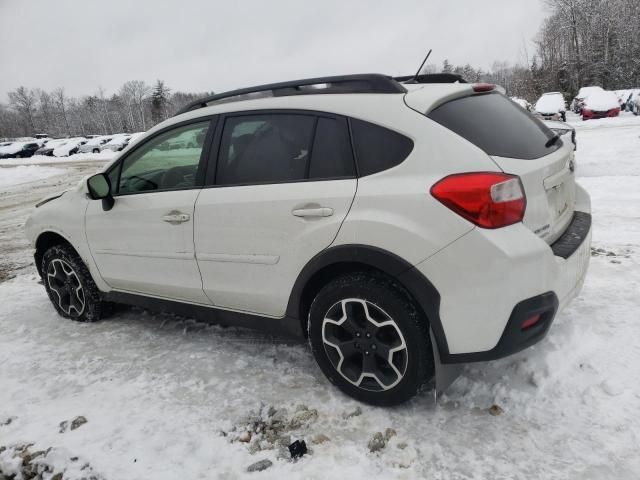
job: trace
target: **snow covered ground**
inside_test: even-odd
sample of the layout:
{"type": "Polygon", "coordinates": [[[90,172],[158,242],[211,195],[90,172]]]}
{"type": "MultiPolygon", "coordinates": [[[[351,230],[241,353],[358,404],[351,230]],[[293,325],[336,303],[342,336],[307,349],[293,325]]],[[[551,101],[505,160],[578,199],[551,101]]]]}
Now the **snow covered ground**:
{"type": "MultiPolygon", "coordinates": [[[[0,189],[0,447],[34,442],[33,450],[54,449],[38,461],[50,467],[48,475],[66,469],[65,478],[75,479],[92,474],[105,479],[283,478],[452,479],[636,479],[640,477],[640,345],[640,117],[627,116],[584,123],[570,116],[578,131],[577,174],[592,196],[594,220],[594,253],[583,293],[558,317],[545,341],[528,350],[505,360],[469,366],[436,405],[428,391],[406,405],[390,409],[361,406],[331,387],[314,363],[306,346],[240,329],[207,326],[188,320],[125,308],[103,322],[85,325],[63,320],[55,314],[36,275],[21,227],[33,202],[99,168],[95,161],[60,163],[66,174],[0,189]],[[294,463],[281,458],[277,447],[257,451],[256,439],[247,444],[236,440],[249,424],[272,422],[268,406],[283,409],[275,414],[286,426],[280,437],[306,440],[313,452],[294,463]],[[396,432],[384,449],[370,454],[367,444],[374,433],[389,428],[396,432]],[[261,473],[246,473],[247,466],[261,459],[270,459],[274,465],[261,473]],[[83,415],[88,423],[61,433],[60,423],[83,415]],[[321,433],[330,439],[316,445],[311,441],[321,433]],[[492,416],[488,408],[496,403],[503,412],[492,416]]],[[[12,448],[0,453],[0,470],[10,473],[17,463],[12,448]]]]}

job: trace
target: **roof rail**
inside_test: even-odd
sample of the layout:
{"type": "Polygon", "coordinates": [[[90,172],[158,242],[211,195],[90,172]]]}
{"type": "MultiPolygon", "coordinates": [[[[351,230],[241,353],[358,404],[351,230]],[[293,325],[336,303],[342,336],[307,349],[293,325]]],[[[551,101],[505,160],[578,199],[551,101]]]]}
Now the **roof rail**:
{"type": "Polygon", "coordinates": [[[199,99],[187,105],[178,111],[174,116],[208,106],[213,103],[221,103],[265,97],[266,96],[286,96],[320,94],[365,93],[406,93],[406,89],[392,77],[380,74],[357,74],[353,75],[324,77],[269,84],[230,91],[213,95],[199,99]]]}
{"type": "Polygon", "coordinates": [[[395,80],[401,83],[410,84],[419,84],[442,83],[467,83],[462,76],[450,73],[437,73],[435,74],[426,74],[415,76],[408,76],[394,77],[395,80]]]}

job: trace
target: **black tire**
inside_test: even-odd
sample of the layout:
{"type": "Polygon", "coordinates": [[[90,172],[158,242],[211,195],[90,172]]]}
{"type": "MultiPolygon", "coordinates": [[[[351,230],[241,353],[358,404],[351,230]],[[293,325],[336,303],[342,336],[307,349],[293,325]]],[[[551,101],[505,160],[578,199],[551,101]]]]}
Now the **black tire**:
{"type": "Polygon", "coordinates": [[[108,305],[101,301],[100,293],[83,261],[73,249],[65,245],[58,245],[49,248],[42,257],[41,270],[46,291],[55,309],[62,317],[82,322],[93,322],[102,318],[106,311],[108,305]]]}
{"type": "Polygon", "coordinates": [[[94,148],[92,152],[95,153],[100,153],[100,150],[96,148],[94,148]]]}
{"type": "Polygon", "coordinates": [[[342,276],[332,281],[322,288],[311,305],[308,322],[309,340],[314,357],[326,377],[346,394],[358,400],[372,405],[389,406],[400,404],[412,398],[434,376],[434,362],[427,320],[406,291],[396,282],[384,276],[364,273],[354,273],[342,276]],[[389,323],[389,319],[396,324],[377,327],[367,319],[362,330],[357,327],[348,333],[343,326],[348,323],[361,325],[359,320],[353,322],[343,321],[343,325],[336,325],[333,319],[340,315],[344,318],[348,317],[347,310],[351,311],[355,317],[377,317],[379,323],[389,323]],[[323,338],[346,345],[344,356],[342,351],[327,345],[323,338]],[[369,369],[365,369],[366,363],[379,369],[380,377],[368,378],[369,369]],[[402,340],[407,348],[392,353],[387,358],[388,349],[397,350],[402,340]],[[385,336],[390,343],[378,343],[385,336]],[[354,383],[356,376],[359,380],[359,386],[354,383]],[[338,370],[338,364],[345,373],[338,370]],[[363,302],[364,307],[359,306],[359,302],[363,302]],[[380,381],[386,377],[390,381],[380,381]],[[397,375],[402,370],[403,376],[397,375]]]}

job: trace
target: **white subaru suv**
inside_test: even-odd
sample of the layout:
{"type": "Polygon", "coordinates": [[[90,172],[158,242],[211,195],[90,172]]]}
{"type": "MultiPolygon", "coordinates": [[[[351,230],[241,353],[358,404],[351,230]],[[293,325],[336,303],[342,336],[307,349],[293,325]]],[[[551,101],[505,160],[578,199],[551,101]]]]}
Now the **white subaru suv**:
{"type": "Polygon", "coordinates": [[[216,323],[245,326],[309,339],[313,354],[328,379],[347,394],[371,404],[390,405],[406,401],[434,377],[434,366],[496,359],[524,349],[545,337],[555,316],[581,289],[590,256],[591,217],[589,196],[576,182],[573,147],[489,84],[465,84],[448,75],[394,79],[377,73],[302,80],[233,91],[201,99],[131,143],[110,165],[72,190],[40,203],[25,226],[35,251],[35,262],[53,306],[64,317],[80,321],[98,321],[110,301],[170,311],[216,323]]]}

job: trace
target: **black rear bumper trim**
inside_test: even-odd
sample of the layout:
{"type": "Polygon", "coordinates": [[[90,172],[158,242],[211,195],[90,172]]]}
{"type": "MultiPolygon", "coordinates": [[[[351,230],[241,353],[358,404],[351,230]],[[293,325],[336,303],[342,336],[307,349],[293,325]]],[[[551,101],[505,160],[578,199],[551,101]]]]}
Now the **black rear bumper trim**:
{"type": "Polygon", "coordinates": [[[551,245],[554,255],[566,259],[572,256],[575,252],[582,244],[588,235],[591,228],[592,219],[589,213],[576,211],[571,222],[562,236],[551,245]]]}

